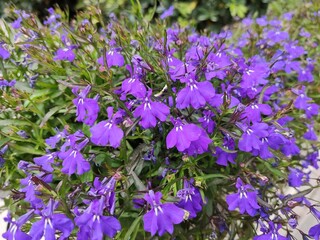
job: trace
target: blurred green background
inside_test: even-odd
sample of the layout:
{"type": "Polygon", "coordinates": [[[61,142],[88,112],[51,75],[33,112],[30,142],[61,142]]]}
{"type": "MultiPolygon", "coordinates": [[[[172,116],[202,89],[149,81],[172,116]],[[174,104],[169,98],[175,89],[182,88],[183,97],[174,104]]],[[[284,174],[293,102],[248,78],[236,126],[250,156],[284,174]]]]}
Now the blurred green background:
{"type": "Polygon", "coordinates": [[[268,5],[272,0],[177,0],[173,1],[167,0],[160,1],[154,0],[71,0],[31,0],[27,1],[23,0],[0,0],[0,15],[3,17],[10,17],[5,9],[10,6],[36,13],[42,20],[47,14],[47,9],[57,5],[64,10],[68,12],[71,19],[77,11],[85,11],[88,5],[99,5],[106,17],[112,12],[118,16],[121,15],[129,16],[136,11],[135,7],[140,5],[143,15],[152,15],[154,19],[160,16],[163,11],[172,5],[176,8],[171,21],[178,21],[183,25],[190,25],[194,26],[199,30],[206,28],[213,30],[218,30],[225,25],[241,19],[247,16],[258,16],[265,13],[268,5]]]}

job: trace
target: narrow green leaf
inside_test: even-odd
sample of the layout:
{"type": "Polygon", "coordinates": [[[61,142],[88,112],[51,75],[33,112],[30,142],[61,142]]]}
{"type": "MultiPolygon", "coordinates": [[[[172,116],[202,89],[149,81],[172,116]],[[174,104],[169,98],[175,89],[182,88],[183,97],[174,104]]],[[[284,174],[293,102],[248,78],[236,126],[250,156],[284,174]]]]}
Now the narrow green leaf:
{"type": "Polygon", "coordinates": [[[123,239],[126,240],[132,239],[131,236],[132,238],[132,234],[136,228],[139,228],[140,223],[142,216],[140,216],[135,219],[126,233],[123,239]]]}

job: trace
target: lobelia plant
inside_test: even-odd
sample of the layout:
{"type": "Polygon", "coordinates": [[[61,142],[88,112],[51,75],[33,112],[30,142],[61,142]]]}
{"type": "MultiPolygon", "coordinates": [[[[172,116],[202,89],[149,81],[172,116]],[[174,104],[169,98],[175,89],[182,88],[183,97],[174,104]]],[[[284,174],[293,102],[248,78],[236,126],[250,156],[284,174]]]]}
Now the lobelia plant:
{"type": "MultiPolygon", "coordinates": [[[[11,25],[3,21],[1,30],[0,63],[2,76],[1,85],[0,141],[1,187],[11,192],[5,202],[11,213],[6,218],[10,228],[2,235],[6,239],[106,239],[150,239],[156,235],[163,239],[294,239],[293,234],[318,239],[320,230],[319,224],[306,230],[299,229],[299,219],[295,211],[297,206],[306,208],[319,220],[320,215],[315,202],[310,201],[308,194],[318,186],[311,181],[311,169],[318,169],[319,98],[314,94],[319,86],[319,76],[315,73],[319,67],[313,47],[317,47],[302,23],[297,22],[303,13],[298,10],[276,18],[245,19],[235,28],[217,33],[199,34],[190,27],[183,28],[176,24],[167,26],[162,19],[153,23],[111,16],[106,26],[98,9],[92,6],[87,13],[81,13],[70,22],[60,9],[48,9],[49,17],[43,24],[33,15],[18,11],[11,25]]],[[[311,14],[317,6],[311,4],[307,10],[311,21],[320,21],[319,14],[311,14]]],[[[173,9],[169,9],[161,18],[170,17],[173,9]]]]}

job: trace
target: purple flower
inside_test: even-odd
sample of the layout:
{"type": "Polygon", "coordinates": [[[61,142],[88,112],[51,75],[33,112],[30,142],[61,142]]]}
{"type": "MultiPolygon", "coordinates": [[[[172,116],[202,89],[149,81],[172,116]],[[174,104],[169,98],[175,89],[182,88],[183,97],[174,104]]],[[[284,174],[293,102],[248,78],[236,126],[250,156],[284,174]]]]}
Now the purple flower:
{"type": "Polygon", "coordinates": [[[75,220],[76,225],[80,228],[77,235],[77,239],[82,240],[92,239],[101,240],[103,239],[103,234],[111,238],[115,236],[117,232],[121,230],[121,226],[119,221],[115,217],[111,216],[104,216],[105,202],[105,197],[103,196],[99,199],[95,199],[91,202],[89,206],[81,215],[76,217],[75,220]]]}
{"type": "Polygon", "coordinates": [[[184,188],[178,191],[176,196],[180,198],[180,203],[179,201],[176,205],[181,208],[187,210],[189,213],[189,218],[195,218],[198,212],[202,211],[203,202],[202,197],[199,190],[197,188],[193,186],[191,181],[185,180],[184,181],[184,188]]]}
{"type": "Polygon", "coordinates": [[[67,218],[65,214],[55,213],[54,212],[58,205],[59,204],[50,198],[48,205],[40,212],[42,218],[38,221],[33,223],[29,233],[32,237],[32,239],[42,239],[42,238],[50,240],[56,240],[56,230],[62,233],[59,239],[67,239],[73,230],[74,226],[71,220],[67,218]]]}
{"type": "Polygon", "coordinates": [[[320,224],[318,224],[310,228],[308,234],[316,240],[319,240],[320,238],[320,224]]]}
{"type": "Polygon", "coordinates": [[[67,136],[67,132],[64,128],[64,130],[60,132],[61,131],[57,130],[57,134],[55,136],[49,137],[49,138],[45,140],[46,144],[50,146],[51,148],[55,148],[57,143],[63,138],[65,138],[67,136]]]}
{"type": "Polygon", "coordinates": [[[145,194],[144,198],[150,206],[152,208],[143,216],[144,226],[144,230],[151,233],[152,237],[158,232],[159,236],[162,236],[166,232],[172,234],[174,229],[173,225],[181,223],[184,219],[185,211],[180,208],[176,206],[172,203],[162,203],[160,202],[162,195],[160,191],[155,193],[150,189],[149,193],[145,194]]]}
{"type": "Polygon", "coordinates": [[[245,108],[243,115],[247,118],[248,121],[255,122],[260,122],[261,120],[261,114],[268,115],[270,115],[272,112],[272,110],[270,106],[266,104],[252,104],[245,108]]]}
{"type": "Polygon", "coordinates": [[[187,154],[191,156],[195,156],[196,155],[201,154],[207,151],[209,145],[212,141],[208,136],[206,132],[202,129],[201,128],[201,133],[200,137],[196,140],[192,141],[189,147],[189,148],[186,149],[187,154]]]}
{"type": "Polygon", "coordinates": [[[309,117],[309,119],[318,114],[319,110],[319,105],[315,104],[316,103],[312,103],[310,104],[306,104],[305,112],[307,117],[308,119],[309,117]]]}
{"type": "Polygon", "coordinates": [[[234,210],[237,208],[239,208],[241,214],[244,214],[246,211],[250,216],[254,216],[260,207],[257,202],[257,193],[255,189],[250,185],[248,184],[244,185],[244,184],[240,178],[238,178],[237,181],[236,186],[238,190],[238,192],[236,193],[227,195],[226,200],[229,206],[228,209],[230,210],[234,210]]]}
{"type": "Polygon", "coordinates": [[[303,183],[303,179],[305,175],[301,170],[294,168],[289,168],[290,172],[288,178],[289,186],[296,187],[300,187],[303,183]]]}
{"type": "Polygon", "coordinates": [[[218,147],[216,149],[216,153],[213,155],[217,157],[216,163],[223,166],[227,166],[229,162],[233,164],[235,164],[235,160],[237,156],[237,154],[236,153],[232,153],[228,152],[231,150],[231,151],[235,149],[235,143],[233,139],[231,137],[227,136],[224,139],[224,143],[222,148],[218,147]]]}
{"type": "Polygon", "coordinates": [[[207,110],[204,110],[203,113],[203,117],[199,118],[199,120],[198,120],[201,124],[201,126],[205,129],[206,129],[209,134],[213,133],[215,127],[215,123],[212,118],[214,115],[211,111],[207,110]]]}
{"type": "Polygon", "coordinates": [[[179,151],[182,152],[188,148],[189,148],[192,141],[195,141],[199,139],[202,133],[202,129],[196,125],[194,124],[183,124],[181,120],[178,119],[174,120],[172,118],[173,125],[174,123],[174,128],[170,131],[166,138],[166,144],[168,149],[173,147],[176,146],[179,151]]]}
{"type": "Polygon", "coordinates": [[[9,58],[11,55],[7,50],[0,45],[0,57],[5,60],[9,58]]]}
{"type": "MultiPolygon", "coordinates": [[[[106,59],[107,65],[110,69],[113,65],[114,66],[122,67],[124,64],[124,58],[120,52],[120,49],[116,48],[111,48],[106,54],[106,59]]],[[[104,65],[104,59],[105,58],[101,57],[96,61],[101,65],[104,65]]]]}
{"type": "Polygon", "coordinates": [[[113,108],[108,106],[107,110],[108,116],[108,120],[106,121],[102,121],[90,128],[91,136],[91,141],[95,144],[101,146],[105,146],[109,145],[115,148],[119,147],[124,134],[123,130],[119,127],[117,125],[117,120],[119,117],[119,113],[117,113],[113,115],[113,108]]]}
{"type": "Polygon", "coordinates": [[[245,65],[242,66],[243,77],[242,78],[241,87],[246,89],[258,86],[260,84],[264,84],[267,82],[266,79],[269,75],[268,66],[264,63],[255,63],[249,66],[245,65]]]}
{"type": "Polygon", "coordinates": [[[42,167],[42,169],[43,169],[49,172],[53,172],[54,169],[53,168],[51,164],[53,164],[55,159],[57,155],[56,153],[50,153],[40,157],[38,157],[33,159],[36,164],[42,167]]]}
{"type": "Polygon", "coordinates": [[[116,197],[115,199],[115,189],[116,179],[113,177],[109,178],[111,179],[105,178],[104,178],[101,182],[97,176],[93,182],[93,186],[88,193],[90,195],[96,197],[104,196],[105,197],[105,201],[104,205],[106,209],[111,213],[109,214],[114,214],[116,197]]]}
{"type": "Polygon", "coordinates": [[[21,27],[22,17],[17,18],[14,22],[11,23],[12,28],[17,29],[21,27]]]}
{"type": "Polygon", "coordinates": [[[6,218],[4,218],[5,221],[10,223],[10,226],[8,230],[3,234],[2,235],[3,238],[9,240],[31,240],[32,238],[31,236],[23,232],[22,233],[21,226],[24,224],[31,218],[34,213],[34,210],[30,210],[32,211],[29,211],[25,214],[20,217],[19,217],[17,221],[13,221],[9,213],[6,218]]]}
{"type": "Polygon", "coordinates": [[[211,53],[208,55],[206,68],[205,71],[205,76],[208,81],[215,77],[220,79],[224,79],[226,77],[227,73],[227,67],[231,64],[230,59],[230,57],[224,53],[220,51],[216,52],[218,53],[211,53]]]}
{"type": "Polygon", "coordinates": [[[84,141],[69,148],[70,149],[64,152],[61,152],[58,154],[59,158],[63,160],[62,164],[63,168],[60,171],[66,174],[71,175],[74,173],[78,173],[76,174],[81,175],[84,173],[89,171],[90,169],[90,165],[88,161],[86,161],[80,151],[89,141],[90,140],[86,139],[84,141]]]}
{"type": "Polygon", "coordinates": [[[178,92],[176,100],[177,106],[179,109],[183,109],[189,107],[190,105],[194,108],[197,109],[204,106],[207,101],[208,103],[215,94],[215,91],[211,83],[207,81],[202,82],[198,82],[191,76],[186,80],[187,86],[178,92]]]}
{"type": "Polygon", "coordinates": [[[277,227],[275,227],[273,222],[271,221],[269,221],[268,226],[269,224],[269,228],[263,228],[263,234],[259,236],[256,236],[252,239],[255,240],[289,240],[289,238],[283,236],[278,233],[279,229],[282,227],[281,224],[278,224],[277,227]]]}
{"type": "Polygon", "coordinates": [[[93,99],[87,98],[87,96],[91,88],[90,86],[85,87],[80,93],[78,93],[78,89],[77,87],[72,89],[72,92],[78,97],[74,99],[73,100],[73,104],[74,103],[77,109],[76,113],[77,117],[77,121],[79,121],[91,126],[93,125],[98,116],[99,110],[99,106],[97,100],[97,98],[93,99]]]}
{"type": "Polygon", "coordinates": [[[246,152],[250,152],[255,149],[259,151],[261,143],[260,138],[265,137],[269,135],[268,131],[268,125],[265,123],[253,123],[253,125],[247,128],[242,135],[238,145],[239,149],[246,152]]]}
{"type": "Polygon", "coordinates": [[[170,111],[169,107],[164,104],[160,102],[155,102],[151,100],[151,98],[152,90],[149,90],[147,94],[143,99],[141,105],[137,107],[133,113],[133,116],[136,118],[141,117],[141,119],[139,123],[143,128],[146,128],[155,127],[157,123],[157,118],[161,121],[165,121],[170,111]]]}
{"type": "Polygon", "coordinates": [[[131,77],[128,78],[123,81],[122,84],[121,89],[123,93],[127,94],[129,93],[138,98],[143,98],[146,94],[147,91],[145,85],[139,80],[144,76],[139,73],[136,72],[138,71],[136,65],[133,71],[129,65],[127,65],[127,69],[130,73],[131,77]]]}
{"type": "Polygon", "coordinates": [[[55,61],[59,60],[73,62],[75,58],[75,55],[72,49],[73,48],[61,48],[57,50],[53,59],[55,61]]]}
{"type": "Polygon", "coordinates": [[[173,5],[171,6],[160,15],[160,19],[164,19],[169,17],[173,15],[174,13],[174,7],[173,5]]]}
{"type": "Polygon", "coordinates": [[[8,87],[10,88],[15,86],[16,82],[16,80],[9,81],[5,80],[0,80],[0,90],[6,88],[4,87],[8,87]]]}
{"type": "Polygon", "coordinates": [[[44,22],[45,25],[50,25],[48,24],[56,23],[57,19],[61,18],[62,17],[58,14],[56,14],[53,8],[49,8],[48,11],[50,14],[49,18],[45,21],[44,22]]]}

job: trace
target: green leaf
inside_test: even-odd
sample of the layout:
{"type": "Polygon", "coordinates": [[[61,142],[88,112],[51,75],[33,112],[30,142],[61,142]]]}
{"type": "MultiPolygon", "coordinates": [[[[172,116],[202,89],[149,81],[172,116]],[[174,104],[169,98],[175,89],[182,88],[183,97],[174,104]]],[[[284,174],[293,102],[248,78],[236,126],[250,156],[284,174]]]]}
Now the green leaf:
{"type": "Polygon", "coordinates": [[[127,231],[123,239],[126,240],[127,240],[131,239],[132,235],[132,234],[134,231],[135,230],[138,228],[139,228],[140,223],[142,216],[140,216],[136,218],[133,222],[130,227],[127,231]]]}
{"type": "Polygon", "coordinates": [[[81,175],[80,174],[80,178],[81,182],[85,183],[90,182],[92,182],[94,177],[93,178],[93,173],[91,169],[90,171],[86,172],[81,175]]]}
{"type": "Polygon", "coordinates": [[[191,14],[194,9],[196,8],[197,4],[197,2],[195,1],[191,2],[180,2],[174,3],[174,7],[185,17],[186,17],[191,14]]]}
{"type": "Polygon", "coordinates": [[[17,126],[31,126],[31,123],[27,122],[29,121],[17,120],[0,120],[0,127],[6,127],[14,125],[17,126]]]}
{"type": "Polygon", "coordinates": [[[53,115],[58,111],[64,107],[65,106],[57,106],[53,108],[47,113],[46,114],[43,118],[40,124],[40,128],[42,128],[50,118],[53,115]]]}
{"type": "Polygon", "coordinates": [[[20,145],[11,143],[10,146],[12,148],[18,151],[19,152],[26,154],[43,155],[45,155],[45,152],[40,150],[36,150],[34,146],[30,145],[22,145],[24,146],[20,145]]]}

